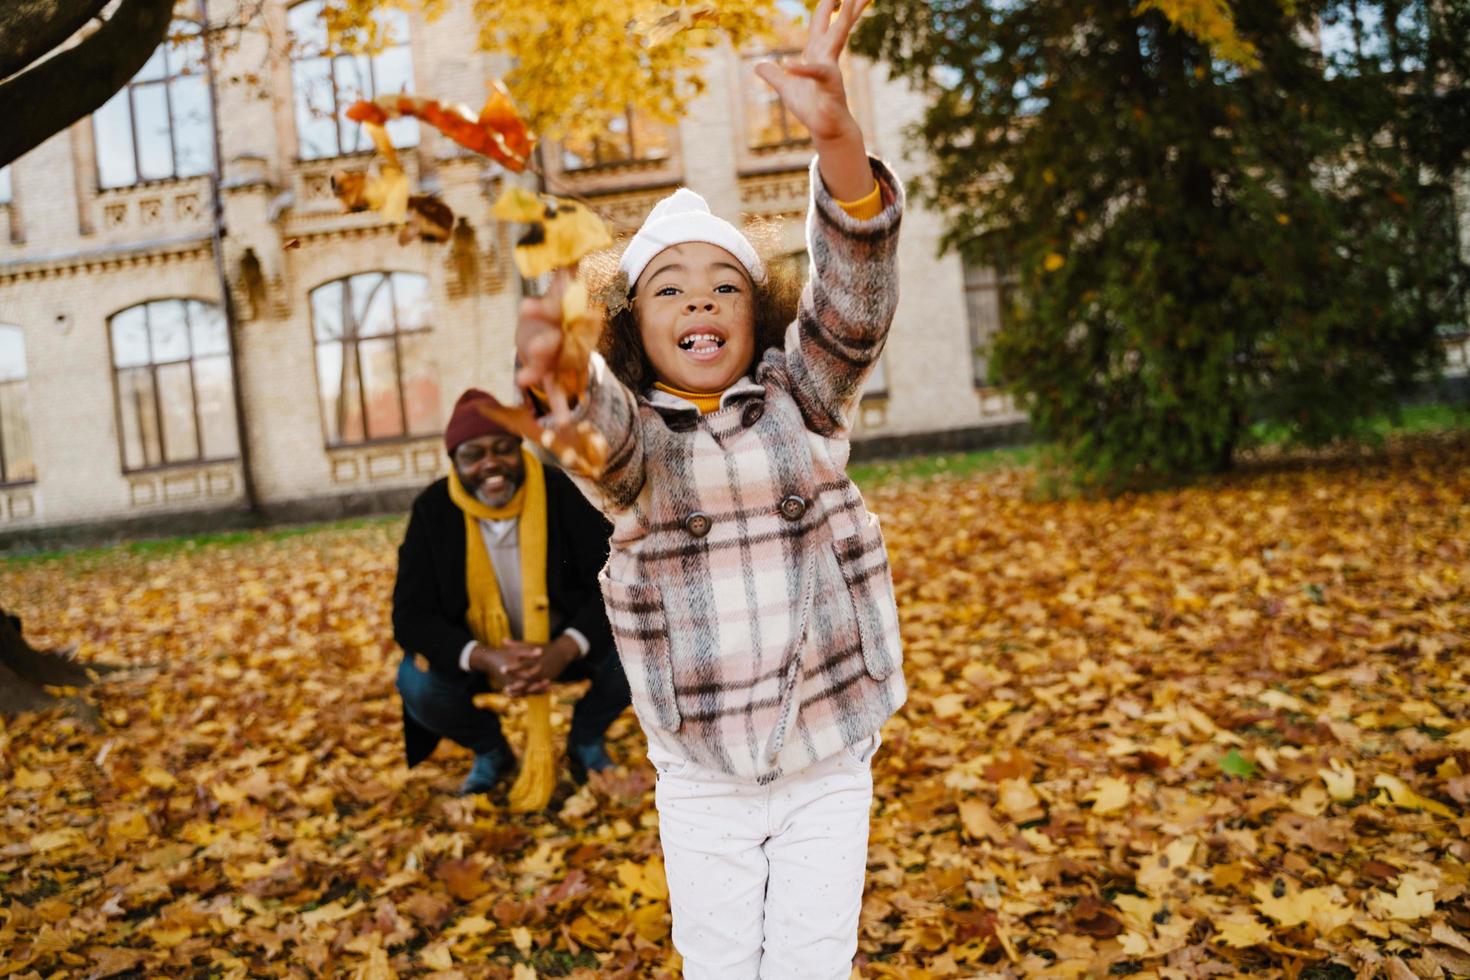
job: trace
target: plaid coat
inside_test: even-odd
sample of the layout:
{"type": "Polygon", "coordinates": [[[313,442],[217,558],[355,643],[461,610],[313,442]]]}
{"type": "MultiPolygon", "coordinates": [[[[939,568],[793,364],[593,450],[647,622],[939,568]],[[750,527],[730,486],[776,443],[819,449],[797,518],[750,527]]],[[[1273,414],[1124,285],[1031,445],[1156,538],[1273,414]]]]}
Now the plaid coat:
{"type": "Polygon", "coordinates": [[[750,375],[724,392],[719,409],[703,417],[689,402],[656,390],[638,396],[619,383],[595,354],[587,394],[577,412],[605,434],[610,448],[607,468],[599,481],[576,481],[614,523],[610,558],[600,578],[612,630],[646,736],[673,754],[718,771],[763,782],[795,772],[872,735],[906,698],[892,582],[880,527],[847,474],[849,414],[885,342],[897,301],[896,245],[904,199],[902,186],[886,165],[873,161],[886,207],[867,222],[851,218],[826,192],[813,164],[807,236],[813,271],[781,350],[769,350],[750,375]]]}

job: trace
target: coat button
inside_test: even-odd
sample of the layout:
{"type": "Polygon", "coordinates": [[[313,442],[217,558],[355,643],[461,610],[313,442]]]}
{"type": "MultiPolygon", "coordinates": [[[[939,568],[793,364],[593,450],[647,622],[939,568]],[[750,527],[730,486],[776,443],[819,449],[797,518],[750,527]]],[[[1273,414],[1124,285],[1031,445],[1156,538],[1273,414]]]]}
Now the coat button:
{"type": "Polygon", "coordinates": [[[697,538],[702,538],[708,534],[712,526],[712,520],[708,515],[702,512],[693,512],[684,519],[684,526],[687,532],[697,538]]]}
{"type": "Polygon", "coordinates": [[[806,513],[809,503],[799,495],[789,495],[780,502],[779,509],[783,518],[792,522],[800,520],[806,513]]]}
{"type": "Polygon", "coordinates": [[[762,401],[757,400],[747,404],[742,413],[742,423],[745,428],[753,427],[763,416],[764,412],[764,405],[762,401]]]}

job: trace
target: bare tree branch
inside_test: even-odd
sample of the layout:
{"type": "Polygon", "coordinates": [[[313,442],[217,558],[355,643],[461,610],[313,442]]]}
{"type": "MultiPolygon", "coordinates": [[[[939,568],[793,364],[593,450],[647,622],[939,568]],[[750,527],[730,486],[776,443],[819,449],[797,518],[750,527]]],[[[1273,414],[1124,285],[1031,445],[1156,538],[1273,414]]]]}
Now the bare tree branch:
{"type": "Polygon", "coordinates": [[[166,38],[172,15],[173,0],[125,0],[99,30],[78,44],[0,83],[0,136],[0,166],[9,163],[103,105],[139,71],[155,49],[166,38]]]}
{"type": "Polygon", "coordinates": [[[62,44],[94,17],[99,15],[109,0],[13,0],[0,5],[0,80],[20,71],[62,44]]]}

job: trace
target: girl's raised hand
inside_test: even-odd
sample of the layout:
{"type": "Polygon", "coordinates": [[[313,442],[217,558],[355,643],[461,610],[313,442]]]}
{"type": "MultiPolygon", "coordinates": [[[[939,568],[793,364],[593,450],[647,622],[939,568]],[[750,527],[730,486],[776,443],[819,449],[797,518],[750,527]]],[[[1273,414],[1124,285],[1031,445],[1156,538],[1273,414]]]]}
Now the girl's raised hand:
{"type": "Polygon", "coordinates": [[[757,74],[777,92],[788,111],[809,129],[818,154],[822,175],[830,193],[842,200],[856,200],[868,194],[874,182],[867,161],[862,135],[849,106],[839,62],[852,30],[870,0],[821,0],[812,15],[807,42],[798,61],[784,65],[764,61],[756,67],[757,74]]]}

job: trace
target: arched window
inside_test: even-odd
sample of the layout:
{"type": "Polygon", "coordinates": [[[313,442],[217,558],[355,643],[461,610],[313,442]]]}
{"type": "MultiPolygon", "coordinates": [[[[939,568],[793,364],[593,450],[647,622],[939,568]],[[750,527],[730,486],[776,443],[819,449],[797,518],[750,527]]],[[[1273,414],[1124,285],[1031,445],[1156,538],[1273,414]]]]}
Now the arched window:
{"type": "Polygon", "coordinates": [[[133,306],[114,315],[109,323],[124,471],[132,471],[173,464],[220,461],[237,457],[238,447],[228,331],[219,307],[198,300],[166,299],[133,306]]]}
{"type": "MultiPolygon", "coordinates": [[[[376,12],[378,32],[390,43],[376,54],[330,54],[322,0],[307,0],[292,7],[288,14],[292,55],[292,79],[299,158],[305,160],[326,158],[371,149],[371,140],[359,124],[346,119],[342,113],[355,100],[414,91],[407,14],[389,7],[376,12]]],[[[406,117],[389,122],[386,128],[395,147],[415,146],[418,140],[417,120],[406,117]]]]}
{"type": "Polygon", "coordinates": [[[430,350],[430,317],[426,277],[416,274],[369,272],[327,283],[311,291],[312,321],[324,432],[328,446],[348,445],[382,439],[435,434],[440,430],[439,388],[430,350]]]}
{"type": "Polygon", "coordinates": [[[122,187],[145,181],[195,176],[208,173],[213,165],[213,125],[200,26],[191,21],[176,19],[171,27],[171,37],[158,47],[134,79],[92,115],[99,185],[103,188],[122,187]]]}
{"type": "Polygon", "coordinates": [[[30,434],[24,333],[19,326],[0,324],[0,484],[32,482],[36,477],[30,434]]]}
{"type": "Polygon", "coordinates": [[[11,203],[12,197],[12,189],[10,171],[10,165],[0,167],[0,205],[7,205],[11,203]]]}

